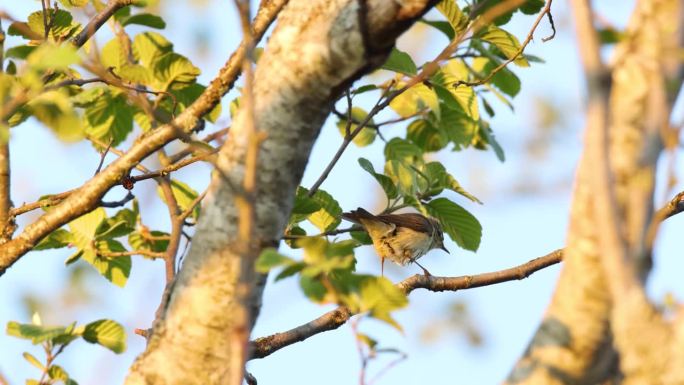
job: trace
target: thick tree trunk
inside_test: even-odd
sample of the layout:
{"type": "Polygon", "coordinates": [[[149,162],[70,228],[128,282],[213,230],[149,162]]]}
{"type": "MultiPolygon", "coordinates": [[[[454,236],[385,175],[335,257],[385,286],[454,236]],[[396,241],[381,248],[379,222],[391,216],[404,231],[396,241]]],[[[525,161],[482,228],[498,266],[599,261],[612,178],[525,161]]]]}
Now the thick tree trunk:
{"type": "Polygon", "coordinates": [[[656,162],[662,150],[663,139],[666,135],[672,103],[681,86],[682,62],[676,53],[682,49],[682,6],[679,0],[639,0],[624,40],[616,47],[614,64],[610,76],[604,76],[600,62],[594,63],[599,57],[592,17],[584,0],[573,2],[582,52],[587,71],[589,108],[586,147],[577,174],[565,262],[558,285],[545,319],[527,350],[509,377],[509,384],[592,384],[610,380],[626,383],[670,384],[681,383],[680,365],[673,365],[676,356],[681,360],[681,343],[674,345],[671,331],[648,301],[643,290],[643,284],[650,270],[652,239],[648,235],[654,224],[653,206],[656,162]],[[605,202],[599,202],[595,174],[599,165],[591,149],[598,145],[595,133],[608,127],[609,135],[609,161],[611,178],[606,178],[615,194],[612,198],[616,205],[617,228],[605,228],[605,202]],[[604,240],[612,232],[624,243],[625,258],[621,260],[614,249],[606,249],[604,240]],[[669,355],[676,345],[680,352],[669,355]]]}
{"type": "Polygon", "coordinates": [[[256,174],[255,226],[250,250],[245,254],[238,253],[238,212],[235,202],[245,175],[245,157],[248,138],[245,134],[245,116],[242,110],[231,128],[229,138],[222,149],[191,248],[171,292],[168,305],[155,326],[146,351],[132,367],[126,384],[237,384],[241,382],[249,334],[254,316],[250,314],[250,307],[257,310],[262,288],[253,269],[253,262],[262,248],[278,244],[289,217],[295,190],[300,181],[314,141],[338,94],[354,80],[383,62],[399,35],[436,2],[427,0],[386,1],[380,0],[292,0],[280,15],[278,24],[258,64],[254,81],[254,114],[256,130],[265,137],[260,146],[256,174]]]}

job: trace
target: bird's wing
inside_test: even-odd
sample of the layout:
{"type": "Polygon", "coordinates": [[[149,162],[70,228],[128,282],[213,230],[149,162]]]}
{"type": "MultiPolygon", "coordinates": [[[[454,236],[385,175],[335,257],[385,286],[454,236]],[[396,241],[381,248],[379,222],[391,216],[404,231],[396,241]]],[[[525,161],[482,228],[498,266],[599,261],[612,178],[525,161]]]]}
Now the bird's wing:
{"type": "Polygon", "coordinates": [[[399,227],[405,227],[420,232],[430,234],[432,231],[432,225],[427,218],[419,214],[413,213],[406,213],[404,214],[384,214],[376,216],[377,219],[386,223],[392,223],[399,227]]]}

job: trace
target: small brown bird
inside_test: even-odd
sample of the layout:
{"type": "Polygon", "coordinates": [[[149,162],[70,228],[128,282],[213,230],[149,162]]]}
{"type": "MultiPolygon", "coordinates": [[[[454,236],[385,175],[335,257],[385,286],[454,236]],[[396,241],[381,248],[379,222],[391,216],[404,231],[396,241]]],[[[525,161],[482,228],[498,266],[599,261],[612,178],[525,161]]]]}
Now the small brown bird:
{"type": "Polygon", "coordinates": [[[436,220],[417,213],[391,214],[374,215],[362,208],[342,214],[343,219],[362,225],[372,239],[374,247],[381,260],[381,271],[384,276],[384,262],[386,258],[402,266],[412,262],[416,263],[424,272],[426,276],[431,274],[416,260],[426,254],[429,250],[439,248],[449,253],[443,243],[443,232],[440,225],[436,220]]]}

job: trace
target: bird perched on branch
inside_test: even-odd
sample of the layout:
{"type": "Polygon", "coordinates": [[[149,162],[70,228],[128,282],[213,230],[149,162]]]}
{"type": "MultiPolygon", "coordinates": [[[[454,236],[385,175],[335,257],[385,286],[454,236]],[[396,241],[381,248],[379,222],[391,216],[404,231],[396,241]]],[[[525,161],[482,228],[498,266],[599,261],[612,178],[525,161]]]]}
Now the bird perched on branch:
{"type": "Polygon", "coordinates": [[[429,250],[439,248],[449,253],[443,243],[443,232],[440,225],[436,220],[417,213],[389,214],[373,215],[361,207],[350,212],[343,213],[342,218],[361,225],[368,233],[373,242],[374,247],[381,260],[381,271],[384,276],[384,260],[388,259],[403,266],[412,262],[422,268],[426,276],[431,274],[416,260],[426,254],[429,250]]]}

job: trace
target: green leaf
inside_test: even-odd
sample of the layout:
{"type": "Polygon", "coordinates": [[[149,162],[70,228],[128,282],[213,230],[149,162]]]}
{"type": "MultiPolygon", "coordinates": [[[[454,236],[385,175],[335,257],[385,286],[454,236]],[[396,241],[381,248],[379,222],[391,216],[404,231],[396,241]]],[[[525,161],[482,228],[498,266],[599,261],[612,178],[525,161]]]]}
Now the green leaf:
{"type": "Polygon", "coordinates": [[[131,16],[122,21],[123,26],[135,24],[149,27],[159,29],[164,29],[166,26],[166,24],[162,18],[156,15],[151,14],[147,13],[139,13],[131,16]]]}
{"type": "Polygon", "coordinates": [[[372,91],[378,89],[378,88],[376,85],[372,84],[366,84],[368,85],[364,85],[358,88],[353,90],[352,94],[356,95],[367,92],[372,91]]]}
{"type": "Polygon", "coordinates": [[[504,162],[505,158],[504,150],[503,149],[496,139],[494,134],[492,130],[487,126],[483,126],[480,131],[481,136],[485,139],[486,143],[492,146],[499,161],[504,162]]]}
{"type": "MultiPolygon", "coordinates": [[[[456,34],[461,34],[466,28],[468,24],[468,18],[461,10],[455,0],[443,0],[437,4],[435,8],[444,15],[456,34]]],[[[453,36],[449,39],[452,40],[453,36]]]]}
{"type": "Polygon", "coordinates": [[[68,141],[76,141],[83,138],[84,128],[80,118],[74,109],[72,104],[65,90],[55,90],[42,93],[31,100],[27,106],[34,117],[51,129],[61,140],[68,141]]]}
{"type": "Polygon", "coordinates": [[[114,284],[120,287],[124,287],[129,277],[132,266],[132,261],[130,256],[107,257],[106,253],[121,252],[126,251],[125,247],[118,241],[110,239],[100,240],[95,242],[94,246],[84,250],[81,258],[92,265],[102,276],[114,284]]]}
{"type": "MultiPolygon", "coordinates": [[[[519,92],[521,88],[521,83],[519,78],[510,70],[506,66],[492,76],[490,82],[500,90],[511,97],[515,97],[519,92]]],[[[480,72],[483,78],[487,76],[495,69],[498,64],[487,58],[476,58],[473,62],[473,67],[476,71],[480,72]]]]}
{"type": "Polygon", "coordinates": [[[305,295],[312,301],[319,303],[323,302],[326,296],[327,291],[324,285],[318,280],[312,277],[305,275],[300,275],[300,285],[305,295]]]}
{"type": "Polygon", "coordinates": [[[417,68],[411,57],[406,53],[400,50],[395,47],[393,47],[391,52],[387,60],[381,68],[383,69],[400,73],[410,76],[417,75],[417,68]]]}
{"type": "Polygon", "coordinates": [[[143,230],[130,233],[128,237],[128,242],[134,250],[146,250],[156,252],[164,252],[167,250],[169,242],[169,234],[161,231],[148,231],[144,228],[143,230]]]}
{"type": "Polygon", "coordinates": [[[286,267],[295,263],[295,261],[288,257],[277,252],[277,250],[273,248],[268,248],[263,250],[257,259],[255,265],[255,271],[262,273],[267,273],[274,268],[282,266],[286,267]]]}
{"type": "Polygon", "coordinates": [[[128,63],[127,55],[121,44],[119,37],[115,37],[103,45],[100,56],[102,63],[105,67],[113,67],[117,69],[124,65],[128,63]]]}
{"type": "Polygon", "coordinates": [[[51,379],[64,382],[68,381],[69,377],[67,373],[61,366],[52,364],[48,370],[48,374],[51,379]]]}
{"type": "MultiPolygon", "coordinates": [[[[372,118],[368,122],[354,138],[353,143],[360,147],[364,147],[373,143],[377,135],[377,131],[369,126],[375,125],[372,118]]],[[[359,107],[353,107],[351,113],[352,122],[363,122],[368,115],[366,111],[359,107]]],[[[340,120],[336,123],[340,133],[344,137],[346,136],[347,120],[340,120]]],[[[351,134],[357,129],[358,125],[354,123],[349,125],[349,133],[351,134]]],[[[343,114],[348,118],[348,111],[343,114]]]]}
{"type": "Polygon", "coordinates": [[[392,138],[386,145],[384,151],[385,158],[388,160],[396,160],[412,162],[422,158],[422,152],[420,148],[414,144],[401,138],[392,138]]]}
{"type": "Polygon", "coordinates": [[[380,185],[388,198],[389,199],[393,199],[398,196],[398,192],[396,186],[388,176],[378,173],[376,173],[370,161],[364,158],[359,158],[358,162],[361,167],[375,178],[375,179],[380,185]]]}
{"type": "Polygon", "coordinates": [[[122,237],[129,234],[135,230],[138,214],[132,210],[128,209],[123,209],[119,211],[112,217],[107,218],[101,222],[96,232],[97,239],[114,238],[122,237]]]}
{"type": "MultiPolygon", "coordinates": [[[[182,107],[175,113],[180,113],[188,106],[198,99],[207,87],[200,84],[194,83],[179,89],[174,89],[170,91],[176,98],[176,102],[182,107]]],[[[221,104],[219,103],[204,117],[211,122],[216,122],[220,115],[222,110],[221,104]]]]}
{"type": "Polygon", "coordinates": [[[172,86],[183,85],[194,83],[200,72],[199,68],[195,67],[187,58],[179,54],[172,52],[167,52],[156,59],[152,65],[151,69],[154,76],[159,82],[159,87],[156,88],[163,91],[169,90],[172,86]]]}
{"type": "Polygon", "coordinates": [[[421,19],[420,22],[431,26],[436,29],[445,34],[449,41],[453,40],[455,37],[455,32],[449,22],[445,21],[436,21],[421,19]]]}
{"type": "Polygon", "coordinates": [[[89,2],[89,0],[59,0],[61,4],[62,4],[66,7],[76,7],[78,8],[86,6],[89,2]]]}
{"type": "MultiPolygon", "coordinates": [[[[307,232],[303,229],[296,225],[291,225],[286,229],[285,234],[287,236],[293,237],[296,239],[285,239],[286,244],[291,248],[296,249],[301,247],[298,245],[299,237],[306,236],[307,232]]],[[[291,216],[290,223],[297,223],[293,221],[291,216]]]]}
{"type": "Polygon", "coordinates": [[[445,132],[447,136],[455,145],[456,150],[467,147],[472,143],[479,130],[479,123],[464,113],[462,109],[443,108],[441,117],[439,121],[439,128],[445,132]]]}
{"type": "Polygon", "coordinates": [[[107,88],[101,87],[96,89],[98,95],[94,102],[87,107],[85,111],[85,115],[88,125],[86,128],[86,133],[103,141],[108,143],[112,140],[112,146],[116,146],[124,141],[133,128],[133,109],[128,103],[125,96],[120,93],[114,93],[107,88]]]}
{"type": "Polygon", "coordinates": [[[615,44],[619,42],[625,38],[626,34],[623,32],[611,27],[603,28],[598,30],[599,37],[601,44],[615,44]]]}
{"type": "Polygon", "coordinates": [[[449,139],[444,131],[440,129],[440,127],[433,125],[429,120],[423,119],[417,119],[410,123],[407,129],[407,139],[419,147],[426,152],[432,152],[442,150],[448,143],[449,139]]]}
{"type": "Polygon", "coordinates": [[[523,14],[529,15],[533,15],[539,13],[544,6],[545,4],[544,0],[527,0],[520,6],[520,10],[521,10],[523,14]]]}
{"type": "Polygon", "coordinates": [[[10,48],[6,50],[5,55],[6,58],[26,59],[37,47],[35,46],[23,45],[19,45],[10,48]]]}
{"type": "MultiPolygon", "coordinates": [[[[481,39],[490,43],[500,50],[507,59],[511,59],[517,55],[521,47],[520,43],[516,37],[508,32],[500,28],[493,25],[490,25],[480,36],[481,39]]],[[[517,65],[523,67],[529,67],[529,62],[524,57],[518,56],[513,62],[517,65]]]]}
{"type": "Polygon", "coordinates": [[[385,173],[399,188],[403,195],[412,195],[416,192],[418,187],[416,171],[403,162],[398,160],[390,160],[385,163],[385,173]]]}
{"type": "Polygon", "coordinates": [[[453,191],[461,195],[474,202],[482,204],[482,203],[478,198],[467,192],[453,176],[447,172],[443,164],[439,162],[430,162],[425,165],[425,170],[431,181],[439,186],[453,191]]]}
{"type": "Polygon", "coordinates": [[[325,232],[333,230],[338,227],[341,221],[340,217],[342,213],[342,210],[338,203],[331,195],[324,191],[319,189],[312,197],[321,207],[321,209],[309,215],[308,220],[322,232],[325,232]]]}
{"type": "Polygon", "coordinates": [[[35,250],[40,250],[62,248],[68,246],[72,241],[72,236],[70,232],[64,229],[57,229],[51,233],[32,249],[35,250]]]}
{"type": "MultiPolygon", "coordinates": [[[[190,210],[192,204],[198,196],[198,193],[187,184],[178,180],[173,179],[171,182],[172,193],[180,209],[184,212],[190,210]]],[[[200,206],[198,203],[192,210],[191,217],[196,220],[199,218],[200,210],[200,206]]],[[[166,199],[161,186],[158,186],[157,191],[162,200],[166,203],[166,199]]]]}
{"type": "Polygon", "coordinates": [[[90,246],[95,237],[96,232],[101,223],[106,217],[106,213],[104,209],[100,207],[70,222],[69,227],[71,230],[73,243],[80,249],[84,249],[90,246]]]}
{"type": "Polygon", "coordinates": [[[65,70],[70,66],[79,62],[80,60],[75,48],[72,46],[67,44],[61,45],[43,44],[31,51],[27,58],[27,62],[32,69],[40,71],[49,70],[65,70]]]}
{"type": "Polygon", "coordinates": [[[289,223],[292,224],[300,222],[306,219],[311,214],[321,210],[321,205],[314,199],[308,196],[308,190],[300,185],[296,191],[294,202],[289,223]]]}
{"type": "Polygon", "coordinates": [[[173,51],[173,44],[160,34],[155,32],[147,32],[136,35],[134,38],[132,46],[134,57],[144,66],[148,68],[152,68],[158,57],[173,51]]]}
{"type": "MultiPolygon", "coordinates": [[[[47,18],[50,27],[49,37],[57,41],[61,41],[67,38],[77,30],[80,26],[79,22],[74,24],[72,15],[67,11],[59,9],[60,10],[49,9],[47,18]]],[[[39,36],[43,37],[45,34],[45,28],[43,12],[41,10],[28,15],[28,27],[39,36]]]]}
{"type": "Polygon", "coordinates": [[[83,336],[84,339],[89,342],[101,345],[109,349],[118,354],[124,352],[126,349],[126,335],[123,326],[113,320],[103,319],[85,325],[83,336]]]}
{"type": "Polygon", "coordinates": [[[30,340],[34,345],[42,342],[51,340],[57,337],[70,333],[66,327],[54,327],[30,324],[21,324],[13,321],[7,322],[6,332],[8,335],[16,337],[30,340]]]}
{"type": "MultiPolygon", "coordinates": [[[[426,110],[431,110],[438,113],[440,108],[438,98],[434,91],[422,83],[418,83],[405,91],[393,99],[390,103],[390,107],[398,114],[402,117],[410,117],[426,110]]],[[[396,86],[400,89],[404,86],[401,83],[396,86]]]]}
{"type": "Polygon", "coordinates": [[[38,369],[42,371],[45,370],[45,366],[35,357],[29,353],[24,351],[23,356],[29,363],[38,369]]]}
{"type": "Polygon", "coordinates": [[[478,220],[471,214],[461,206],[445,198],[438,198],[428,202],[425,206],[429,214],[439,220],[445,232],[461,247],[467,250],[476,251],[479,247],[482,234],[482,227],[478,220]]]}
{"type": "Polygon", "coordinates": [[[383,277],[368,277],[361,282],[360,289],[361,311],[369,311],[369,315],[375,318],[386,322],[399,330],[402,330],[401,326],[391,317],[390,313],[407,306],[408,300],[404,292],[392,284],[392,282],[383,277]]]}

